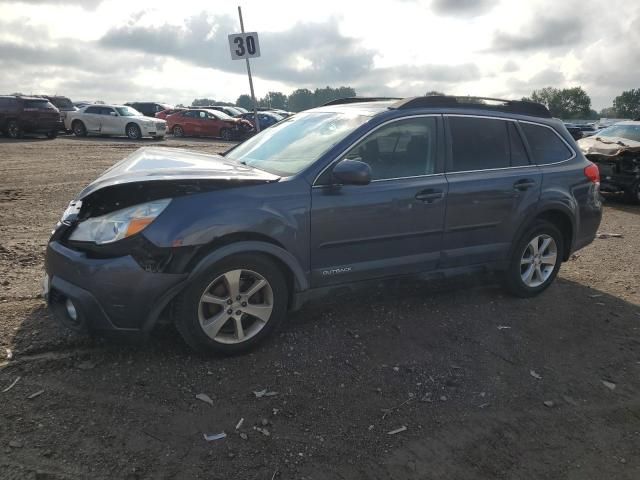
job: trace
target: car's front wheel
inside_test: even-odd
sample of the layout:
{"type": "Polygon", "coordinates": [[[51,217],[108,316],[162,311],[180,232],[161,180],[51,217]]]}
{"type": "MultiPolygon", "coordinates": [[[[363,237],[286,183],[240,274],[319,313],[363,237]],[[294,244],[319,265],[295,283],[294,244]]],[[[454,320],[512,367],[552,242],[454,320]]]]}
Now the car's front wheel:
{"type": "Polygon", "coordinates": [[[85,136],[87,135],[87,131],[85,126],[83,122],[78,120],[77,120],[73,122],[72,126],[73,132],[76,136],[81,136],[79,137],[85,136]]]}
{"type": "Polygon", "coordinates": [[[133,123],[131,123],[127,125],[126,129],[126,133],[127,137],[133,140],[137,140],[141,138],[141,131],[139,126],[133,123]]]}
{"type": "Polygon", "coordinates": [[[513,251],[508,268],[505,274],[505,286],[513,294],[520,297],[531,297],[540,293],[548,287],[556,277],[562,262],[564,243],[563,235],[555,225],[546,221],[539,221],[526,231],[520,238],[513,251]]]}
{"type": "Polygon", "coordinates": [[[221,138],[226,141],[230,141],[232,138],[232,133],[230,129],[225,128],[220,131],[221,138]]]}
{"type": "Polygon", "coordinates": [[[16,139],[21,138],[22,134],[22,131],[17,120],[11,120],[7,123],[6,130],[7,136],[10,138],[16,139]]]}
{"type": "Polygon", "coordinates": [[[177,299],[174,317],[177,328],[187,343],[197,351],[205,353],[237,354],[253,348],[272,332],[280,321],[286,316],[288,300],[288,290],[284,275],[275,263],[268,258],[258,254],[248,254],[229,257],[209,268],[194,281],[177,299]]]}

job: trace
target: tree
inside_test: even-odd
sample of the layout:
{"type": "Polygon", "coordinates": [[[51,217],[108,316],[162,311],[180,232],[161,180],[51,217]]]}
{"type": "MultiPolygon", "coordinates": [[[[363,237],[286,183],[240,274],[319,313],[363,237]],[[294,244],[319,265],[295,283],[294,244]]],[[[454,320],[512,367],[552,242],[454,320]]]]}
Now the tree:
{"type": "Polygon", "coordinates": [[[531,95],[530,100],[545,105],[550,111],[552,116],[564,119],[591,118],[591,99],[581,87],[577,87],[564,89],[559,89],[552,87],[546,87],[539,90],[534,90],[531,95]]]}
{"type": "Polygon", "coordinates": [[[613,102],[613,108],[619,118],[628,118],[635,119],[640,118],[640,88],[636,89],[632,89],[627,91],[623,91],[620,95],[615,98],[613,102]]]}
{"type": "Polygon", "coordinates": [[[251,96],[246,94],[241,94],[236,101],[236,105],[240,107],[244,108],[248,110],[253,110],[253,102],[251,96]]]}
{"type": "Polygon", "coordinates": [[[287,96],[281,92],[269,92],[266,97],[268,101],[270,108],[285,110],[287,109],[287,96]]]}
{"type": "Polygon", "coordinates": [[[288,98],[288,107],[292,112],[297,112],[311,108],[313,108],[314,104],[314,93],[307,89],[297,89],[290,94],[288,98]]]}
{"type": "Polygon", "coordinates": [[[196,107],[200,106],[215,105],[220,105],[233,106],[233,104],[228,102],[226,102],[218,101],[214,99],[205,98],[201,98],[199,99],[194,99],[192,103],[192,106],[196,107]]]}
{"type": "Polygon", "coordinates": [[[605,108],[604,108],[600,111],[599,116],[603,118],[615,118],[618,116],[615,108],[613,107],[607,107],[605,108]]]}

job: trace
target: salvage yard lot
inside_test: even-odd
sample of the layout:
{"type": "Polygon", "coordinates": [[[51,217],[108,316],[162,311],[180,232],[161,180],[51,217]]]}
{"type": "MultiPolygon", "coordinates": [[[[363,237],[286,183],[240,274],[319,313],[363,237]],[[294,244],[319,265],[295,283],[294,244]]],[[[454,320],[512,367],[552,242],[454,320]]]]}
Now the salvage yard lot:
{"type": "Polygon", "coordinates": [[[0,478],[77,479],[81,478],[332,479],[523,478],[640,479],[640,207],[607,201],[601,232],[620,233],[624,237],[598,239],[562,266],[558,282],[538,298],[523,300],[505,296],[494,276],[476,276],[442,282],[393,281],[370,286],[354,296],[339,297],[304,307],[285,323],[279,332],[253,353],[235,358],[202,358],[191,353],[171,326],[160,327],[146,344],[115,344],[64,333],[46,311],[40,293],[43,254],[50,231],[71,198],[95,176],[143,144],[182,147],[214,153],[228,149],[228,143],[199,140],[138,141],[65,137],[54,140],[0,141],[0,392],[20,378],[10,390],[0,393],[0,478]],[[201,434],[225,431],[227,438],[207,443],[201,434]],[[253,392],[266,389],[278,394],[257,398],[253,392]],[[214,401],[212,405],[194,398],[204,392],[214,401]],[[404,426],[408,429],[391,436],[388,432],[404,426]]]}

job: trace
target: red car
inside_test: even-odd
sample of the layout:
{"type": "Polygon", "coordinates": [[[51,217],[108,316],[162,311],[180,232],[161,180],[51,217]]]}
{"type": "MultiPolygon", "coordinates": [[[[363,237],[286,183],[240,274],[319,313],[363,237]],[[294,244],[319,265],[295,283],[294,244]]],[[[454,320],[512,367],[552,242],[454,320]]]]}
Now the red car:
{"type": "Polygon", "coordinates": [[[228,140],[243,138],[253,133],[253,125],[247,120],[235,118],[229,116],[223,112],[204,109],[191,109],[175,113],[166,117],[168,131],[177,137],[188,136],[196,136],[219,137],[223,139],[228,140]]]}
{"type": "Polygon", "coordinates": [[[165,119],[166,121],[166,117],[173,114],[179,112],[184,111],[187,109],[185,108],[173,108],[165,110],[155,113],[155,118],[165,119]]]}

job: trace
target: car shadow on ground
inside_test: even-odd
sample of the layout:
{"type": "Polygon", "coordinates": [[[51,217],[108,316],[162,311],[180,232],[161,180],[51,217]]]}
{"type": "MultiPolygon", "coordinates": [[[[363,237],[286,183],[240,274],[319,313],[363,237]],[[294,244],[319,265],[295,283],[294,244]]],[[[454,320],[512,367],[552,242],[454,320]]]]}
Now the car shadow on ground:
{"type": "Polygon", "coordinates": [[[634,214],[640,214],[640,205],[632,203],[626,200],[620,195],[607,195],[604,199],[605,206],[610,208],[621,211],[634,214]]]}
{"type": "MultiPolygon", "coordinates": [[[[128,445],[136,444],[136,465],[151,479],[174,469],[172,457],[157,454],[167,448],[179,455],[182,476],[193,478],[214,468],[220,478],[232,478],[240,471],[267,478],[276,469],[287,471],[295,464],[296,472],[317,478],[466,478],[470,476],[510,478],[557,478],[570,467],[576,478],[625,478],[625,464],[639,444],[640,417],[638,364],[640,307],[575,282],[560,280],[538,298],[518,299],[505,295],[491,276],[476,276],[440,282],[393,281],[301,309],[255,352],[235,357],[204,357],[190,353],[171,326],[160,327],[146,343],[123,344],[62,333],[42,304],[34,307],[18,327],[13,343],[15,368],[10,371],[24,376],[19,394],[42,389],[47,392],[47,411],[72,432],[83,422],[77,410],[92,405],[92,425],[83,428],[81,435],[70,434],[55,459],[82,465],[129,458],[128,445]],[[231,435],[223,442],[203,443],[201,431],[224,431],[231,435]],[[239,438],[233,426],[243,417],[250,442],[239,438]],[[193,398],[204,391],[213,399],[214,409],[193,398]],[[251,392],[263,390],[278,392],[267,399],[259,399],[251,392]],[[386,433],[403,426],[408,429],[395,437],[386,433]],[[61,355],[40,361],[37,356],[49,352],[61,355]],[[268,428],[270,437],[251,428],[268,428]],[[121,439],[107,445],[100,438],[121,439]],[[112,410],[118,410],[118,422],[113,421],[112,410]],[[241,460],[229,460],[228,451],[241,460]],[[96,449],[85,447],[88,438],[96,449]]],[[[42,441],[48,438],[47,428],[32,431],[42,441]]]]}

